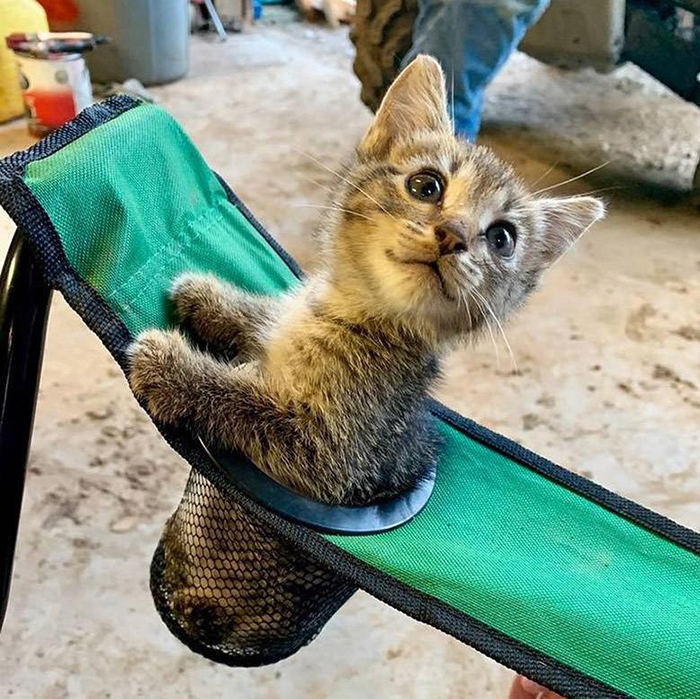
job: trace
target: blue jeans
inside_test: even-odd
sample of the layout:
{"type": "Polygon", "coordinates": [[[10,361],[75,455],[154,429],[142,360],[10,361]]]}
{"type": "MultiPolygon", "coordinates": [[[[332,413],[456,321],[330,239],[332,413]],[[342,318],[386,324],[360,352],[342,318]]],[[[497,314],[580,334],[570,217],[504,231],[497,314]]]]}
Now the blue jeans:
{"type": "Polygon", "coordinates": [[[440,62],[446,75],[449,101],[454,104],[454,118],[456,132],[469,140],[475,140],[480,126],[485,88],[515,49],[529,27],[537,21],[549,4],[549,0],[419,0],[419,12],[414,28],[413,45],[404,59],[404,66],[420,53],[430,54],[440,62]]]}

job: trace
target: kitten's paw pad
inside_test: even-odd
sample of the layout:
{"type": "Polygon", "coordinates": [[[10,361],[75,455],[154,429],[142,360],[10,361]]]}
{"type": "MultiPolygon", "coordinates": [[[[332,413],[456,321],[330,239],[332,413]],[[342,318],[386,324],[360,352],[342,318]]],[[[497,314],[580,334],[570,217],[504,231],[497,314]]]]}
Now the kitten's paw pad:
{"type": "Polygon", "coordinates": [[[215,277],[196,273],[184,273],[176,278],[171,287],[170,296],[175,306],[178,318],[183,322],[192,321],[202,308],[206,308],[212,304],[212,299],[220,292],[221,284],[215,277]]]}
{"type": "Polygon", "coordinates": [[[155,330],[149,330],[140,334],[127,351],[129,362],[129,383],[135,395],[146,403],[149,411],[153,416],[167,422],[172,422],[183,417],[175,412],[186,387],[177,384],[181,375],[178,369],[187,350],[184,338],[178,332],[155,330]]]}

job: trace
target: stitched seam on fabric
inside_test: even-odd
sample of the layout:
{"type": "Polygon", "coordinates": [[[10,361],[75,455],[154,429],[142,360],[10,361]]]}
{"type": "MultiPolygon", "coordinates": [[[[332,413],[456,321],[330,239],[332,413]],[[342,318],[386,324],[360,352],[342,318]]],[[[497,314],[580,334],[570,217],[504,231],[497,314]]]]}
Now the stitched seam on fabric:
{"type": "MultiPolygon", "coordinates": [[[[183,240],[170,240],[151,256],[141,269],[149,267],[160,258],[163,252],[173,246],[175,246],[162,261],[157,270],[153,272],[149,280],[133,298],[124,300],[116,298],[112,294],[108,299],[126,310],[133,311],[137,300],[151,289],[156,282],[163,278],[166,266],[173,260],[178,257],[202,235],[203,229],[201,228],[192,235],[182,235],[183,240]]],[[[211,209],[189,222],[186,228],[187,233],[198,223],[209,219],[213,222],[222,220],[223,216],[215,209],[211,209]]],[[[120,289],[134,280],[137,275],[120,285],[120,289]]]]}
{"type": "Polygon", "coordinates": [[[173,233],[173,238],[166,241],[162,246],[152,253],[140,267],[129,277],[108,295],[103,298],[108,301],[115,299],[122,290],[126,286],[133,282],[137,282],[140,276],[144,276],[154,261],[166,250],[177,241],[176,235],[183,239],[187,237],[187,231],[201,220],[214,216],[216,212],[211,209],[209,209],[193,219],[184,227],[184,231],[180,232],[176,229],[173,233]]]}
{"type": "Polygon", "coordinates": [[[233,191],[228,184],[218,173],[214,172],[216,177],[223,189],[228,200],[244,217],[260,235],[263,240],[272,248],[292,273],[299,281],[303,281],[306,276],[299,265],[279,243],[262,225],[233,191]]]}

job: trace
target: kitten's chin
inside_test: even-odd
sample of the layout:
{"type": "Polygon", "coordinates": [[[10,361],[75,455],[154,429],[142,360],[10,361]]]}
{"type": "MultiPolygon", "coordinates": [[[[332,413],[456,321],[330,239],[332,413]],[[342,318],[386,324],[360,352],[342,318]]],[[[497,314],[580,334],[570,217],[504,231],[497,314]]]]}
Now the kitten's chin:
{"type": "Polygon", "coordinates": [[[373,266],[374,286],[377,293],[372,299],[373,305],[382,304],[386,313],[417,332],[442,341],[447,338],[452,338],[469,330],[468,324],[462,323],[458,292],[437,262],[404,262],[389,258],[384,260],[377,260],[373,266]]]}

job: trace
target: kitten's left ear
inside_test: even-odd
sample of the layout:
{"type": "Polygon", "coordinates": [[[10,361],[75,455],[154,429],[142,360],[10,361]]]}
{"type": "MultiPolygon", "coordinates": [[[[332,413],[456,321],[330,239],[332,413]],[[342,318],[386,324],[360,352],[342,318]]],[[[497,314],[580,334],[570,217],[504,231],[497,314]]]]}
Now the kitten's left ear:
{"type": "Polygon", "coordinates": [[[574,244],[578,238],[596,222],[605,216],[605,205],[601,200],[586,196],[579,197],[575,196],[562,198],[548,198],[536,200],[544,223],[544,237],[542,243],[542,250],[546,264],[552,264],[574,244]]]}
{"type": "Polygon", "coordinates": [[[384,155],[398,137],[409,137],[420,131],[430,131],[448,134],[452,133],[447,105],[444,75],[439,63],[430,56],[422,54],[416,57],[398,76],[387,91],[373,121],[358,147],[358,153],[376,157],[384,155]]]}

